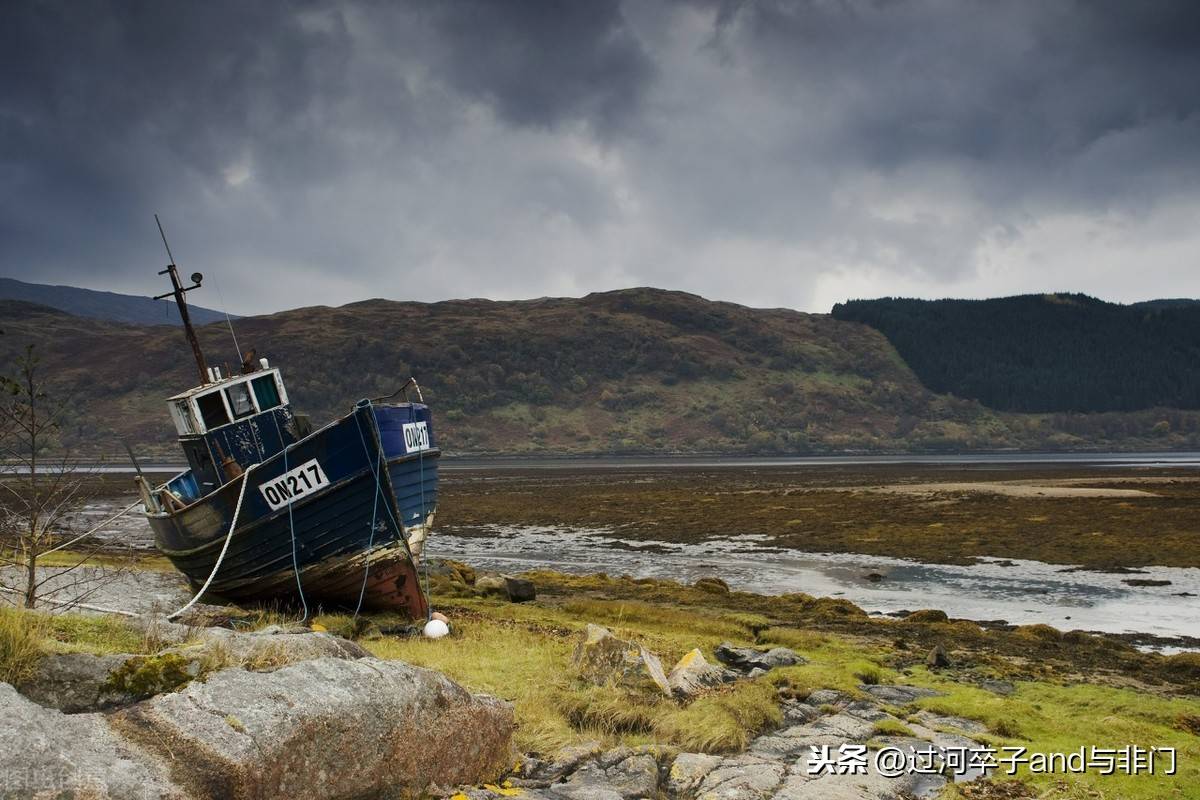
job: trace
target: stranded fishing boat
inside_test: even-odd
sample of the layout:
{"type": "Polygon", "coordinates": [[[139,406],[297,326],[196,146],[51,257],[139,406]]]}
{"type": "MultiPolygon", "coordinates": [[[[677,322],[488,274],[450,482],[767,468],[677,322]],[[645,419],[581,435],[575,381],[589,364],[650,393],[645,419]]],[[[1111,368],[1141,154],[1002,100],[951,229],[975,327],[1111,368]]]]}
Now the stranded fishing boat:
{"type": "Polygon", "coordinates": [[[174,297],[199,369],[200,385],[169,398],[168,408],[189,468],[157,488],[138,475],[142,501],[158,547],[201,593],[237,600],[302,599],[310,605],[398,611],[418,620],[429,613],[416,566],[436,509],[438,457],[427,405],[407,400],[410,389],[421,400],[419,386],[411,379],[391,397],[359,401],[350,413],[314,430],[306,417],[293,412],[280,371],[251,350],[243,359],[240,375],[227,375],[207,365],[188,316],[184,294],[200,285],[202,275],[192,274],[193,286],[182,287],[173,263],[160,273],[170,275],[174,297]]]}

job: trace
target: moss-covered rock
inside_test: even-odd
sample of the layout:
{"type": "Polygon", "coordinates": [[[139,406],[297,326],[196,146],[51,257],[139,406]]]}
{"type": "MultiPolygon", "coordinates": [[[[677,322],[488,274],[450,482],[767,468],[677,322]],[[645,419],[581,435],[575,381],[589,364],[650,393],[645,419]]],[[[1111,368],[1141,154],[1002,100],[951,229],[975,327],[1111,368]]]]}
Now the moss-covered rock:
{"type": "Polygon", "coordinates": [[[153,655],[131,657],[110,673],[104,689],[110,692],[123,694],[136,699],[144,699],[160,694],[177,690],[202,674],[203,666],[201,659],[176,652],[167,652],[153,655]]]}

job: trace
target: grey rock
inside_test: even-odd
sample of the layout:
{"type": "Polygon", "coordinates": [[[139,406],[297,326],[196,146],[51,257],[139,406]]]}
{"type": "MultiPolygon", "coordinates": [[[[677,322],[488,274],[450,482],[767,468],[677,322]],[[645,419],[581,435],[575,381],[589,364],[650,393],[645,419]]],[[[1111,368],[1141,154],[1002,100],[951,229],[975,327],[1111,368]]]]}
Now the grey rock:
{"type": "Polygon", "coordinates": [[[811,692],[805,700],[806,703],[814,706],[833,705],[840,705],[849,702],[849,697],[840,691],[828,689],[822,689],[811,692]]]}
{"type": "MultiPolygon", "coordinates": [[[[471,800],[500,800],[500,798],[511,797],[512,793],[503,787],[494,786],[490,789],[486,786],[461,786],[452,789],[437,787],[429,792],[429,796],[446,798],[459,794],[463,795],[471,800]]],[[[523,788],[520,796],[522,800],[550,800],[556,796],[549,793],[523,788]]]]}
{"type": "Polygon", "coordinates": [[[536,588],[533,582],[527,579],[510,576],[504,576],[507,594],[510,601],[518,603],[523,602],[529,602],[536,599],[536,588]]]}
{"type": "Polygon", "coordinates": [[[0,796],[7,798],[46,798],[69,797],[122,800],[183,800],[187,795],[171,779],[162,765],[146,753],[124,741],[111,730],[101,714],[64,714],[60,711],[44,708],[23,697],[7,684],[0,683],[0,766],[0,796]]]}
{"type": "Polygon", "coordinates": [[[988,731],[987,725],[979,721],[955,716],[938,715],[928,711],[921,711],[916,714],[917,719],[924,725],[932,729],[947,728],[958,730],[968,734],[983,733],[988,731]]]}
{"type": "Polygon", "coordinates": [[[809,775],[806,762],[797,766],[775,794],[773,800],[906,800],[913,797],[931,797],[947,782],[939,776],[907,775],[896,778],[885,777],[875,770],[870,757],[867,758],[868,768],[866,774],[829,774],[809,775]]]}
{"type": "Polygon", "coordinates": [[[674,759],[667,775],[667,788],[670,796],[676,798],[682,798],[692,796],[704,778],[720,764],[723,759],[713,755],[697,753],[681,753],[674,759]]]}
{"type": "Polygon", "coordinates": [[[628,800],[654,796],[658,789],[658,765],[654,756],[647,752],[633,752],[623,749],[608,757],[588,762],[577,769],[565,783],[555,784],[548,788],[548,793],[577,800],[593,800],[611,795],[628,800]]]}
{"type": "Polygon", "coordinates": [[[748,672],[756,668],[764,670],[806,663],[804,659],[789,648],[778,647],[767,650],[745,647],[737,647],[728,642],[724,642],[715,648],[714,653],[717,660],[739,671],[748,672]]]}
{"type": "Polygon", "coordinates": [[[318,658],[361,658],[370,655],[362,647],[350,641],[321,632],[286,634],[279,631],[240,633],[220,627],[198,631],[199,639],[151,655],[117,654],[99,656],[85,653],[51,654],[41,659],[33,676],[16,687],[25,696],[44,706],[70,713],[103,710],[126,706],[164,692],[174,691],[206,673],[223,667],[238,666],[260,670],[276,669],[289,663],[318,658]]]}
{"type": "Polygon", "coordinates": [[[876,704],[868,701],[854,701],[845,708],[845,713],[849,714],[865,721],[874,722],[887,718],[889,715],[881,710],[876,704]]]}
{"type": "Polygon", "coordinates": [[[873,729],[873,723],[845,713],[839,713],[834,715],[822,716],[810,723],[784,730],[781,734],[795,738],[807,738],[814,743],[827,744],[834,740],[861,740],[869,736],[873,729]]]}
{"type": "Polygon", "coordinates": [[[926,658],[926,665],[934,669],[950,667],[952,663],[948,655],[942,645],[938,644],[933,647],[929,652],[926,658]]]}
{"type": "Polygon", "coordinates": [[[589,783],[588,784],[570,785],[563,784],[552,786],[545,791],[553,798],[561,798],[566,797],[572,800],[625,800],[618,791],[606,785],[589,783]]]}
{"type": "Polygon", "coordinates": [[[920,687],[893,685],[863,685],[863,690],[882,702],[894,705],[906,705],[920,698],[938,696],[940,693],[933,690],[920,687]]]}
{"type": "Polygon", "coordinates": [[[818,708],[807,703],[793,702],[783,704],[782,709],[785,725],[791,726],[804,724],[820,716],[820,712],[818,708]]]}
{"type": "Polygon", "coordinates": [[[42,705],[71,713],[102,710],[128,705],[161,693],[174,691],[200,676],[205,668],[205,662],[199,658],[170,651],[150,655],[118,654],[99,656],[88,654],[64,654],[48,656],[40,662],[33,677],[17,687],[19,691],[42,705]]]}
{"type": "Polygon", "coordinates": [[[684,698],[693,696],[705,690],[737,679],[738,675],[732,671],[710,663],[704,657],[701,651],[697,648],[684,655],[675,665],[667,676],[668,683],[673,693],[678,697],[684,698]]]}
{"type": "Polygon", "coordinates": [[[593,741],[560,749],[548,759],[526,757],[522,760],[518,775],[512,779],[514,783],[521,786],[543,787],[568,775],[586,761],[598,757],[601,752],[600,742],[593,741]]]}
{"type": "Polygon", "coordinates": [[[240,633],[220,628],[206,629],[197,642],[167,651],[174,652],[203,660],[209,667],[240,666],[258,670],[267,670],[302,661],[321,658],[356,659],[367,657],[371,654],[356,643],[328,633],[303,628],[300,632],[290,632],[276,625],[251,633],[240,633]]]}
{"type": "Polygon", "coordinates": [[[512,602],[528,602],[536,599],[536,588],[531,580],[492,572],[477,574],[474,583],[475,589],[485,595],[501,597],[512,602]]]}
{"type": "Polygon", "coordinates": [[[503,576],[493,573],[485,573],[477,576],[474,586],[476,590],[485,595],[494,595],[501,596],[507,599],[508,595],[507,583],[503,576]]]}
{"type": "Polygon", "coordinates": [[[702,800],[759,800],[770,796],[783,781],[787,769],[783,763],[775,761],[732,758],[725,760],[702,779],[696,796],[702,800]]]}
{"type": "Polygon", "coordinates": [[[123,691],[112,685],[110,678],[112,673],[135,657],[131,654],[99,655],[84,653],[49,654],[41,658],[33,675],[15,687],[21,694],[42,706],[70,713],[99,710],[129,704],[140,699],[137,695],[123,691]]]}
{"type": "Polygon", "coordinates": [[[753,741],[748,751],[751,754],[774,760],[791,760],[809,747],[812,742],[812,738],[804,735],[794,736],[788,735],[789,731],[802,726],[792,726],[794,727],[775,734],[760,736],[753,741]]]}
{"type": "Polygon", "coordinates": [[[639,644],[616,638],[607,628],[589,623],[573,653],[572,663],[582,678],[598,685],[615,684],[637,689],[656,690],[670,696],[672,691],[658,657],[639,644]]]}
{"type": "Polygon", "coordinates": [[[110,724],[134,742],[170,761],[176,781],[201,795],[234,798],[266,797],[313,798],[362,796],[387,797],[419,793],[431,784],[475,784],[494,776],[502,764],[510,763],[510,740],[514,725],[512,707],[492,697],[474,696],[441,674],[399,662],[373,659],[348,660],[324,658],[286,666],[268,674],[226,669],[177,693],[162,695],[111,715],[110,724]]]}
{"type": "MultiPolygon", "coordinates": [[[[298,623],[290,623],[285,625],[281,624],[270,624],[256,630],[246,632],[242,635],[259,636],[297,635],[312,632],[308,626],[298,623]]],[[[217,633],[223,632],[227,629],[220,629],[217,633]]]]}

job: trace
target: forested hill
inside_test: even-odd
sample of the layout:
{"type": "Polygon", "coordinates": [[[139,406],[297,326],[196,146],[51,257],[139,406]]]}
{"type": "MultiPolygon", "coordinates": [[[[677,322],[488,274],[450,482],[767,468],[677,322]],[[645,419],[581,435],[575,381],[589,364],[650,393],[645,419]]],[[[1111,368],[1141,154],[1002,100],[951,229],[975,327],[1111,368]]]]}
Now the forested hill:
{"type": "MultiPolygon", "coordinates": [[[[859,451],[921,451],[1200,448],[1200,412],[1159,409],[1130,413],[1035,415],[996,412],[979,403],[932,392],[919,381],[881,333],[865,325],[783,309],[754,309],[667,290],[631,289],[570,298],[510,301],[464,300],[428,303],[369,300],[336,308],[312,307],[234,321],[238,340],[282,369],[293,404],[318,424],[349,411],[357,399],[388,395],[413,374],[433,410],[439,442],[448,452],[485,454],[718,453],[793,454],[859,451]]],[[[183,333],[176,328],[97,321],[26,303],[0,301],[0,374],[11,374],[15,359],[29,343],[36,346],[51,396],[70,398],[61,444],[81,454],[110,454],[124,461],[119,442],[126,438],[148,457],[179,458],[164,399],[195,384],[195,367],[183,333]]],[[[210,365],[239,363],[223,321],[198,329],[210,365]]]]}
{"type": "Polygon", "coordinates": [[[988,300],[921,300],[892,298],[853,301],[836,305],[831,313],[837,320],[863,322],[883,333],[924,384],[933,391],[973,399],[995,409],[1031,412],[1075,411],[1080,412],[1125,411],[1162,406],[1187,409],[1200,408],[1200,306],[1195,301],[1177,300],[1154,301],[1127,306],[1105,302],[1082,294],[1024,295],[988,300]]]}

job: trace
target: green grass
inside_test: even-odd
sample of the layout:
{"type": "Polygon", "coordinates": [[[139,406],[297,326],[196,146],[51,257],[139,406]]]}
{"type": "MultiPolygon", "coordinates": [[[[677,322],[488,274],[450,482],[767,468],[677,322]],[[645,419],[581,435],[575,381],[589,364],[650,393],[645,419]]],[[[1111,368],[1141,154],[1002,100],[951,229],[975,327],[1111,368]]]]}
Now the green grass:
{"type": "Polygon", "coordinates": [[[884,719],[875,723],[872,732],[872,737],[895,736],[900,736],[911,737],[915,736],[914,732],[905,725],[897,720],[891,719],[884,719]]]}
{"type": "Polygon", "coordinates": [[[765,621],[757,616],[700,609],[696,612],[640,602],[581,599],[556,607],[537,604],[511,604],[482,600],[456,600],[457,607],[447,610],[454,622],[454,635],[438,641],[388,638],[362,643],[378,657],[401,659],[442,671],[476,691],[491,693],[515,703],[519,725],[516,742],[523,750],[546,753],[566,745],[597,739],[608,744],[662,743],[695,750],[716,752],[741,749],[755,733],[780,720],[775,686],[766,681],[747,682],[708,694],[685,706],[668,697],[609,686],[593,686],[574,678],[569,667],[576,635],[588,621],[607,626],[618,636],[637,638],[662,658],[665,670],[690,649],[699,645],[711,657],[712,647],[728,638],[741,643],[753,643],[752,627],[765,621]]]}
{"type": "Polygon", "coordinates": [[[567,639],[532,630],[500,620],[468,619],[456,616],[454,620],[455,635],[439,640],[388,638],[363,644],[378,657],[399,659],[441,671],[477,692],[485,692],[513,702],[519,724],[516,740],[524,750],[546,752],[580,739],[556,701],[559,693],[569,688],[565,675],[571,648],[567,639]]]}
{"type": "Polygon", "coordinates": [[[0,608],[0,681],[8,683],[18,683],[29,678],[33,673],[42,654],[42,642],[48,629],[47,621],[42,615],[18,609],[0,608]]]}
{"type": "MultiPolygon", "coordinates": [[[[993,746],[1023,746],[1031,752],[1045,753],[1077,751],[1080,746],[1115,747],[1134,745],[1177,748],[1178,775],[1104,776],[1095,772],[1067,777],[1077,789],[1100,793],[1084,796],[1126,800],[1196,797],[1200,792],[1200,737],[1186,730],[1179,720],[1200,706],[1194,698],[1172,698],[1120,688],[1083,683],[1020,682],[1012,695],[1004,697],[916,668],[910,682],[943,691],[945,696],[918,700],[916,705],[933,712],[977,719],[987,724],[993,735],[980,737],[993,746]]],[[[1023,770],[1018,777],[1059,798],[1053,786],[1065,776],[1032,775],[1023,770]]]]}
{"type": "Polygon", "coordinates": [[[47,633],[43,645],[46,649],[58,652],[86,652],[99,655],[114,653],[147,653],[156,651],[161,643],[142,631],[131,628],[120,617],[69,613],[48,616],[46,621],[47,633]]]}
{"type": "Polygon", "coordinates": [[[145,632],[131,628],[119,617],[70,613],[53,615],[38,611],[13,608],[0,608],[0,681],[14,683],[29,678],[43,654],[58,652],[82,652],[95,654],[128,653],[144,654],[156,652],[163,643],[145,632]]]}

